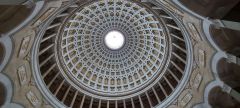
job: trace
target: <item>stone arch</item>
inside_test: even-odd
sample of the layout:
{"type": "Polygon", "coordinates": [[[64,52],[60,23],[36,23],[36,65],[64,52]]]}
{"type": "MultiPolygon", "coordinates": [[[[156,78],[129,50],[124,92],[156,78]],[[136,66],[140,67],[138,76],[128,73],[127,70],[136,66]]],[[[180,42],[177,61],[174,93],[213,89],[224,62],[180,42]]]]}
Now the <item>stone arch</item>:
{"type": "Polygon", "coordinates": [[[1,14],[0,17],[0,24],[1,22],[0,29],[0,34],[4,34],[15,28],[17,26],[22,22],[31,14],[34,7],[30,8],[26,7],[28,6],[22,5],[4,5],[0,7],[1,14]]]}
{"type": "Polygon", "coordinates": [[[183,5],[191,10],[196,13],[200,15],[205,17],[209,17],[213,19],[221,19],[229,13],[234,6],[238,4],[240,0],[179,0],[183,5]]]}
{"type": "Polygon", "coordinates": [[[218,27],[217,27],[213,25],[211,25],[210,28],[210,32],[213,39],[218,46],[224,51],[231,54],[236,56],[239,57],[240,55],[240,42],[239,44],[240,36],[240,31],[238,31],[226,28],[218,27]]]}
{"type": "Polygon", "coordinates": [[[238,101],[237,101],[227,93],[222,91],[222,88],[218,86],[219,87],[215,87],[211,89],[208,97],[209,104],[214,108],[239,108],[240,104],[238,101]]]}
{"type": "Polygon", "coordinates": [[[240,78],[239,80],[240,76],[240,66],[236,64],[227,62],[228,61],[224,58],[220,60],[217,65],[218,66],[217,68],[219,69],[217,69],[220,79],[221,80],[226,84],[230,86],[232,88],[238,91],[240,91],[240,78]]]}

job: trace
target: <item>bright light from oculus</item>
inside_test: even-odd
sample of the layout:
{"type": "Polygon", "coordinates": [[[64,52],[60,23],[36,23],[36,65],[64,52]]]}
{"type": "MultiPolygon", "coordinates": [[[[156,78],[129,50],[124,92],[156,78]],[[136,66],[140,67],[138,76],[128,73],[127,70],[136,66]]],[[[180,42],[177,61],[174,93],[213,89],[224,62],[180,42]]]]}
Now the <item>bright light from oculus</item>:
{"type": "Polygon", "coordinates": [[[107,47],[113,50],[117,50],[121,48],[124,44],[125,40],[124,36],[121,32],[117,31],[111,31],[109,32],[108,32],[104,39],[104,41],[107,47]]]}

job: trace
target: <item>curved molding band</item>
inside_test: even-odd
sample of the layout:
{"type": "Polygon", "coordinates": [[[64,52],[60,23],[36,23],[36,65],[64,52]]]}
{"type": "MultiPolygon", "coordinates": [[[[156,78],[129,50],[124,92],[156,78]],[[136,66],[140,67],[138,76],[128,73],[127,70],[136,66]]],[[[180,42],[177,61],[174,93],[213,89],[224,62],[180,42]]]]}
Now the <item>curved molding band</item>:
{"type": "Polygon", "coordinates": [[[11,102],[13,94],[13,88],[11,80],[5,75],[2,73],[0,73],[0,82],[4,85],[6,92],[6,99],[2,107],[1,105],[1,108],[24,108],[22,105],[14,103],[11,102]]]}
{"type": "Polygon", "coordinates": [[[2,62],[0,66],[0,74],[2,72],[4,68],[7,64],[10,58],[12,53],[13,45],[12,41],[10,37],[0,37],[0,43],[3,45],[4,49],[4,57],[2,62]]]}

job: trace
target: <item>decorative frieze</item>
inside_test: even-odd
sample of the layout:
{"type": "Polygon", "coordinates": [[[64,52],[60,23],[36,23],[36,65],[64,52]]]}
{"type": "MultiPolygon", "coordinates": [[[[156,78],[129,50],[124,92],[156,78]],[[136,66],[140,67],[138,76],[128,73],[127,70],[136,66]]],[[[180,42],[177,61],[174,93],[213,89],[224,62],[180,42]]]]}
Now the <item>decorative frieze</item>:
{"type": "Polygon", "coordinates": [[[19,57],[23,57],[26,53],[27,52],[30,41],[31,37],[29,36],[25,37],[24,37],[21,44],[20,50],[18,56],[19,57]]]}
{"type": "Polygon", "coordinates": [[[191,100],[193,96],[192,95],[190,92],[188,93],[181,99],[179,104],[180,104],[181,107],[185,107],[191,100]]]}
{"type": "Polygon", "coordinates": [[[199,65],[203,67],[205,67],[206,60],[205,57],[205,51],[204,51],[200,49],[199,52],[199,56],[198,60],[199,58],[198,62],[199,60],[199,65]]]}
{"type": "Polygon", "coordinates": [[[33,106],[39,106],[40,105],[40,101],[35,94],[31,91],[29,91],[26,95],[27,98],[33,106]]]}
{"type": "Polygon", "coordinates": [[[193,87],[194,89],[198,89],[201,83],[202,79],[202,75],[198,73],[195,77],[193,83],[193,87]]]}
{"type": "Polygon", "coordinates": [[[27,84],[27,75],[26,68],[23,64],[22,66],[20,66],[17,70],[18,75],[20,84],[23,85],[27,84]]]}
{"type": "Polygon", "coordinates": [[[165,6],[166,6],[167,9],[173,12],[178,15],[183,16],[184,13],[180,11],[178,10],[180,9],[177,9],[166,1],[164,0],[158,0],[165,6]]]}
{"type": "Polygon", "coordinates": [[[202,40],[200,35],[197,29],[196,30],[196,26],[192,23],[187,23],[188,26],[190,30],[192,36],[197,40],[201,41],[202,40]]]}
{"type": "Polygon", "coordinates": [[[44,11],[44,14],[40,16],[40,18],[32,25],[35,27],[39,26],[42,22],[43,22],[54,12],[56,8],[55,7],[51,7],[53,8],[49,8],[45,13],[44,11]]]}

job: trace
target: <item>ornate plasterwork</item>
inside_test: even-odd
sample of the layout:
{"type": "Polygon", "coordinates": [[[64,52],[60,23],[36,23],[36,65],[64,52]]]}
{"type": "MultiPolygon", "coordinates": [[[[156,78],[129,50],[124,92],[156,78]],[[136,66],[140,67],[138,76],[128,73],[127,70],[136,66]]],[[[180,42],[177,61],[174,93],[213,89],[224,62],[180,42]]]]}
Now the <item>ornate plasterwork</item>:
{"type": "Polygon", "coordinates": [[[26,95],[27,99],[31,102],[32,105],[36,107],[40,105],[40,101],[36,95],[31,91],[29,91],[26,95]]]}
{"type": "Polygon", "coordinates": [[[47,9],[45,13],[44,11],[44,14],[39,17],[37,21],[33,23],[33,27],[36,27],[43,23],[45,21],[46,21],[47,18],[49,18],[49,16],[53,14],[53,12],[58,8],[54,7],[50,7],[52,8],[47,9]]]}
{"type": "Polygon", "coordinates": [[[28,26],[22,30],[18,33],[15,34],[12,39],[14,44],[14,48],[13,52],[14,52],[11,56],[11,58],[5,68],[0,75],[1,77],[3,72],[3,76],[8,76],[8,78],[12,80],[12,83],[7,85],[7,93],[12,92],[14,93],[10,96],[7,95],[8,99],[18,103],[20,105],[12,103],[9,101],[11,103],[5,104],[7,105],[2,107],[4,108],[8,108],[12,107],[13,108],[34,107],[45,107],[45,104],[42,104],[42,100],[44,100],[40,94],[39,91],[35,85],[35,84],[34,80],[32,76],[32,72],[30,68],[30,63],[27,58],[28,58],[30,50],[34,40],[35,34],[34,30],[32,29],[33,28],[28,26]]]}
{"type": "Polygon", "coordinates": [[[189,93],[187,94],[181,93],[181,94],[178,98],[178,104],[174,103],[172,104],[182,108],[191,108],[197,104],[201,102],[203,102],[204,96],[203,97],[204,93],[205,87],[212,79],[213,81],[213,77],[211,73],[210,63],[210,60],[213,54],[214,54],[214,50],[212,49],[211,45],[204,40],[205,38],[204,34],[200,32],[204,30],[202,30],[201,23],[202,23],[201,20],[195,17],[190,15],[184,14],[182,19],[185,25],[188,29],[189,36],[193,44],[194,60],[193,71],[189,82],[190,86],[188,87],[186,86],[185,90],[189,91],[189,93]],[[189,97],[185,99],[184,99],[182,98],[185,96],[189,97]],[[182,101],[182,99],[185,100],[183,103],[181,103],[182,101]]]}
{"type": "Polygon", "coordinates": [[[201,83],[203,78],[202,79],[203,76],[199,73],[195,76],[194,80],[195,79],[193,83],[193,87],[194,89],[198,89],[201,83]]]}
{"type": "Polygon", "coordinates": [[[201,49],[199,49],[199,53],[198,60],[199,64],[201,67],[205,67],[206,59],[205,55],[206,57],[205,52],[205,51],[201,49]]]}
{"type": "Polygon", "coordinates": [[[193,97],[193,96],[190,92],[186,94],[182,99],[179,104],[180,107],[184,107],[190,102],[193,97]]]}
{"type": "Polygon", "coordinates": [[[174,13],[181,16],[184,16],[184,13],[180,10],[175,7],[171,4],[169,3],[165,0],[160,0],[161,4],[162,3],[170,10],[174,13]]]}
{"type": "Polygon", "coordinates": [[[24,65],[23,65],[21,66],[20,66],[17,70],[19,81],[21,85],[24,85],[28,83],[27,78],[27,74],[26,69],[24,65]]]}
{"type": "MultiPolygon", "coordinates": [[[[44,98],[43,100],[40,94],[40,97],[39,95],[39,91],[35,89],[32,89],[32,87],[35,88],[35,81],[33,81],[33,77],[30,81],[28,80],[26,80],[26,75],[27,76],[31,77],[31,71],[29,68],[29,64],[20,63],[20,61],[18,65],[19,66],[15,66],[14,70],[13,70],[17,76],[18,77],[15,76],[16,79],[17,77],[20,82],[16,82],[22,85],[20,89],[24,90],[26,88],[30,88],[31,86],[31,90],[27,93],[24,94],[27,95],[22,98],[29,99],[30,104],[26,104],[26,106],[31,107],[35,106],[36,104],[38,107],[39,103],[45,103],[40,107],[45,107],[45,105],[49,107],[50,107],[48,102],[43,102],[44,98]]],[[[22,42],[17,42],[16,47],[17,45],[21,46],[21,48],[17,48],[19,59],[22,58],[27,57],[29,53],[28,48],[33,45],[32,44],[31,42],[34,38],[31,37],[30,40],[28,36],[24,37],[22,37],[18,40],[22,40],[22,42]]],[[[195,80],[191,80],[192,85],[191,88],[194,92],[194,90],[199,90],[200,93],[202,89],[202,86],[206,83],[204,79],[205,72],[196,72],[197,74],[192,75],[192,78],[195,80]]],[[[194,59],[197,61],[194,61],[202,67],[200,68],[206,68],[206,67],[208,64],[208,49],[201,48],[205,50],[203,50],[197,49],[197,53],[199,50],[199,56],[198,56],[194,59]]],[[[190,103],[194,103],[193,101],[196,96],[196,95],[190,92],[189,93],[184,95],[184,97],[180,100],[178,105],[173,105],[173,107],[185,107],[189,105],[190,103]]],[[[199,37],[197,36],[200,36],[200,41],[201,39],[201,35],[199,35],[198,30],[199,27],[192,23],[187,23],[189,24],[189,28],[191,31],[191,36],[195,37],[195,39],[199,40],[199,37]]],[[[183,13],[175,10],[172,5],[165,5],[169,7],[168,9],[175,13],[176,14],[183,15],[183,13]]],[[[47,19],[42,17],[33,25],[37,26],[46,20],[47,19]]],[[[49,11],[51,11],[49,13],[54,12],[50,9],[49,9],[46,14],[47,14],[42,16],[47,16],[49,11]]],[[[196,69],[196,70],[200,70],[198,66],[196,69]]],[[[17,100],[20,98],[17,98],[13,100],[17,100]]],[[[21,102],[19,103],[24,103],[21,99],[21,102]]],[[[164,3],[168,3],[165,1],[163,1],[164,3]]],[[[198,44],[199,41],[198,40],[196,44],[198,44]]],[[[22,59],[22,61],[25,61],[25,59],[22,59]]],[[[19,89],[18,86],[15,88],[19,89]]],[[[10,76],[13,78],[15,77],[10,76]]],[[[10,68],[12,67],[7,67],[10,68]]],[[[10,70],[12,69],[7,69],[10,70]]]]}
{"type": "MultiPolygon", "coordinates": [[[[38,42],[41,42],[41,40],[43,38],[45,42],[45,39],[51,38],[52,37],[55,38],[54,34],[51,34],[55,29],[56,31],[63,30],[64,32],[63,34],[59,34],[61,36],[63,35],[62,39],[60,37],[56,37],[61,39],[58,40],[63,41],[63,42],[60,42],[59,46],[56,47],[54,43],[49,43],[49,46],[45,45],[46,46],[41,48],[41,49],[37,50],[42,43],[36,45],[37,47],[36,50],[33,52],[33,59],[35,62],[34,63],[39,62],[35,58],[37,54],[39,56],[44,53],[45,51],[48,52],[48,49],[51,49],[53,47],[55,48],[55,52],[59,52],[58,50],[61,49],[60,44],[63,48],[59,54],[65,57],[63,58],[64,62],[66,63],[64,65],[67,65],[67,67],[71,67],[68,70],[72,71],[64,71],[65,69],[60,69],[64,77],[69,77],[70,75],[65,75],[67,73],[73,72],[73,74],[78,74],[77,77],[80,73],[78,71],[74,71],[76,64],[74,61],[78,61],[78,60],[74,60],[75,57],[83,57],[83,60],[82,61],[85,61],[86,63],[89,63],[86,61],[91,60],[92,58],[84,58],[86,54],[81,55],[79,56],[78,53],[81,54],[82,51],[85,51],[85,50],[75,51],[76,48],[79,48],[78,50],[83,46],[87,48],[92,49],[89,47],[93,44],[87,46],[88,44],[85,45],[84,42],[86,43],[91,43],[91,41],[87,40],[88,36],[83,36],[88,34],[89,30],[88,29],[94,28],[95,26],[91,26],[92,23],[88,23],[89,20],[93,20],[94,23],[99,21],[94,21],[95,19],[91,19],[94,18],[94,15],[91,16],[92,13],[95,13],[95,11],[88,11],[91,10],[91,8],[96,8],[94,7],[87,7],[83,12],[74,11],[78,13],[76,15],[73,13],[72,18],[80,18],[80,19],[84,19],[84,21],[81,20],[77,22],[77,20],[70,20],[70,22],[66,24],[67,26],[64,26],[60,29],[58,29],[61,24],[57,23],[56,21],[55,23],[48,22],[50,24],[49,26],[47,25],[43,27],[46,28],[47,31],[49,31],[50,34],[46,34],[45,36],[44,33],[46,32],[43,30],[42,33],[40,33],[42,35],[38,36],[38,42]],[[87,39],[79,41],[78,37],[81,38],[81,34],[83,38],[86,37],[87,39]],[[82,43],[81,45],[73,44],[75,41],[82,43]],[[83,25],[85,27],[81,28],[81,25],[83,25]],[[74,32],[74,30],[79,32],[74,32]],[[70,33],[70,35],[65,35],[70,33]],[[89,13],[90,16],[87,16],[89,13]],[[41,36],[44,35],[44,37],[41,36]],[[63,49],[65,48],[66,50],[63,49]]],[[[186,34],[185,28],[182,25],[180,21],[176,19],[177,21],[174,20],[176,18],[174,14],[170,14],[172,12],[166,11],[165,14],[167,17],[165,17],[167,21],[168,18],[170,18],[171,22],[166,22],[167,23],[167,26],[164,25],[165,27],[159,27],[160,29],[169,29],[169,35],[171,33],[171,38],[178,39],[178,40],[174,40],[172,45],[169,44],[170,49],[173,44],[175,49],[169,51],[173,51],[172,56],[174,56],[174,59],[171,62],[171,66],[176,69],[174,70],[175,72],[177,71],[182,74],[184,76],[183,80],[181,80],[181,78],[178,79],[176,76],[173,76],[176,81],[178,81],[181,85],[179,88],[176,89],[176,91],[182,91],[182,88],[185,86],[186,82],[189,77],[189,73],[191,69],[192,58],[191,55],[187,55],[190,54],[191,44],[187,37],[185,36],[186,34]],[[184,63],[181,66],[178,66],[178,64],[176,64],[178,62],[184,63]],[[178,55],[178,52],[182,52],[181,55],[178,55]],[[180,31],[178,32],[178,34],[174,30],[180,31]],[[188,65],[185,70],[185,65],[188,65]],[[181,45],[178,45],[179,43],[183,43],[181,45]],[[170,15],[167,14],[169,13],[170,15]]],[[[103,101],[111,101],[115,99],[117,99],[116,101],[121,101],[121,99],[136,98],[134,96],[141,95],[142,92],[144,95],[146,95],[145,91],[152,87],[154,84],[160,85],[161,86],[161,82],[158,84],[158,82],[162,78],[166,81],[164,82],[165,84],[169,84],[170,89],[174,89],[174,87],[170,84],[167,76],[162,77],[161,76],[157,77],[158,80],[155,80],[154,83],[149,83],[149,85],[146,86],[150,86],[145,88],[144,90],[141,89],[139,92],[134,92],[135,94],[131,94],[131,96],[124,96],[124,97],[115,98],[115,97],[106,97],[106,96],[111,96],[111,95],[107,94],[107,92],[104,94],[95,90],[90,90],[85,91],[87,89],[85,88],[82,90],[82,86],[78,86],[80,84],[75,82],[75,80],[73,80],[74,82],[71,82],[71,80],[68,79],[74,79],[70,77],[67,79],[67,82],[74,86],[69,88],[77,88],[80,91],[80,93],[87,94],[86,98],[93,96],[94,98],[100,98],[103,99],[103,101]]],[[[112,6],[104,6],[106,9],[105,10],[111,10],[110,12],[108,12],[106,14],[103,14],[103,18],[105,16],[107,18],[106,20],[109,22],[110,24],[106,23],[106,21],[104,24],[98,24],[101,25],[96,30],[91,30],[92,32],[97,32],[95,34],[98,33],[100,36],[102,32],[101,30],[98,31],[98,29],[103,29],[106,28],[108,29],[112,27],[110,25],[117,26],[118,24],[114,24],[114,19],[119,20],[118,23],[122,25],[125,25],[125,23],[121,23],[120,20],[124,20],[124,18],[128,18],[127,15],[124,14],[123,18],[120,19],[113,17],[113,22],[111,18],[109,19],[108,16],[111,16],[111,11],[114,11],[114,6],[112,10],[112,6]],[[106,8],[106,7],[110,7],[110,8],[106,8]],[[104,25],[106,23],[106,25],[104,25]]],[[[137,24],[138,21],[141,21],[141,17],[143,21],[145,19],[146,21],[155,21],[155,20],[151,20],[155,18],[150,18],[152,16],[152,14],[149,14],[144,11],[141,11],[145,9],[141,9],[139,10],[134,15],[138,15],[138,12],[142,12],[142,16],[140,15],[140,20],[137,20],[139,18],[139,16],[136,16],[136,24],[139,25],[138,27],[141,27],[142,25],[145,25],[144,23],[137,24]]],[[[107,80],[100,84],[100,90],[103,90],[112,92],[111,86],[112,87],[111,84],[116,84],[114,81],[117,82],[116,80],[107,80]],[[106,89],[104,87],[101,86],[107,86],[106,89]],[[108,82],[105,84],[105,82],[108,82]],[[108,85],[111,85],[108,87],[108,85]]],[[[91,72],[91,70],[88,71],[80,71],[80,72],[87,72],[81,75],[85,77],[79,78],[83,80],[83,84],[85,79],[86,84],[90,84],[90,88],[98,86],[95,86],[97,84],[91,83],[91,79],[90,80],[86,79],[89,76],[91,78],[92,76],[91,74],[88,75],[89,71],[91,72]]],[[[178,95],[179,93],[174,90],[174,93],[170,95],[174,95],[174,96],[170,96],[168,97],[168,95],[166,99],[167,102],[161,103],[162,106],[166,107],[167,105],[169,105],[170,101],[172,101],[175,98],[175,95],[178,95]]],[[[143,30],[145,32],[145,30],[149,30],[148,33],[146,32],[147,36],[149,32],[154,32],[156,29],[157,31],[163,31],[158,29],[157,27],[155,27],[153,29],[148,29],[148,26],[150,26],[151,24],[148,24],[147,22],[145,27],[143,27],[141,29],[138,29],[136,31],[143,30]]],[[[48,58],[39,57],[38,59],[41,59],[41,61],[47,61],[49,57],[50,59],[52,58],[55,59],[56,56],[53,56],[52,52],[49,52],[49,54],[52,54],[48,56],[48,58]]],[[[47,73],[42,75],[43,72],[41,68],[40,72],[37,73],[41,73],[40,75],[37,75],[38,80],[41,80],[41,76],[45,77],[47,74],[50,73],[51,71],[47,71],[47,73]]],[[[151,52],[151,48],[156,49],[153,47],[150,47],[145,50],[144,48],[145,53],[143,55],[147,55],[147,52],[149,53],[157,53],[153,51],[151,52]]],[[[136,5],[131,5],[135,3],[126,3],[129,10],[127,10],[127,12],[132,10],[131,7],[134,7],[136,5]]],[[[130,22],[127,26],[124,26],[124,29],[128,29],[129,27],[130,31],[135,28],[131,27],[131,21],[127,21],[130,22]]],[[[95,69],[94,66],[92,67],[91,63],[97,64],[97,62],[90,62],[90,64],[85,64],[85,67],[89,67],[95,69]]],[[[62,66],[62,62],[59,62],[57,64],[58,67],[64,67],[62,66]]],[[[155,63],[149,63],[145,62],[145,64],[154,66],[155,63]]],[[[49,66],[49,70],[53,69],[51,67],[56,67],[56,64],[54,64],[52,66],[49,66]]],[[[37,66],[33,66],[35,68],[35,71],[39,71],[38,65],[37,66]]],[[[132,81],[131,81],[133,79],[128,77],[127,81],[130,82],[130,85],[132,81]]],[[[119,4],[116,2],[112,1],[111,5],[119,4]]],[[[119,52],[109,51],[110,53],[122,53],[120,51],[119,52]]],[[[56,74],[56,76],[53,77],[53,79],[57,79],[59,74],[56,74]]],[[[47,84],[49,88],[54,81],[51,81],[51,83],[47,84]]],[[[107,1],[104,1],[101,5],[108,4],[107,1]]],[[[104,53],[102,54],[103,57],[108,56],[107,54],[104,53]]],[[[44,84],[39,85],[41,86],[41,88],[44,88],[44,84]]],[[[93,53],[97,53],[102,47],[93,53]]],[[[90,52],[90,55],[95,55],[91,54],[91,51],[86,50],[87,52],[90,52]]],[[[155,36],[156,34],[153,36],[151,34],[150,39],[155,36]]],[[[159,42],[162,44],[161,42],[164,43],[164,39],[159,42]]],[[[161,12],[165,12],[165,10],[160,10],[158,9],[161,12]]],[[[139,47],[143,49],[145,44],[143,44],[143,47],[139,47]]],[[[113,87],[113,91],[116,92],[114,90],[117,90],[113,87]]],[[[107,74],[107,72],[103,72],[103,74],[107,74]]],[[[54,103],[56,105],[61,105],[56,103],[54,103]]],[[[148,70],[148,68],[146,67],[145,70],[148,70]]],[[[151,75],[147,75],[147,73],[144,75],[151,76],[151,75]]],[[[164,37],[164,34],[162,34],[162,37],[164,37]]],[[[144,43],[144,42],[140,42],[140,44],[144,43]]],[[[154,44],[155,42],[149,42],[154,44]]],[[[158,59],[162,58],[162,57],[158,57],[158,59]]],[[[40,67],[42,63],[39,63],[40,67]]],[[[53,98],[50,98],[50,100],[53,100],[53,98]]],[[[133,16],[129,18],[134,18],[133,16]]],[[[164,48],[162,48],[161,50],[164,50],[164,48]]],[[[134,56],[134,54],[129,54],[134,56]]],[[[104,77],[105,79],[107,79],[107,77],[104,77]]],[[[114,59],[113,63],[116,60],[114,59]]],[[[166,65],[167,68],[169,65],[166,65]]],[[[83,66],[80,66],[80,69],[83,66]]],[[[54,20],[54,18],[50,20],[54,20]]],[[[120,82],[124,82],[124,81],[120,81],[120,82]]],[[[97,54],[100,55],[101,53],[97,54]]],[[[59,56],[56,54],[53,54],[59,56]]],[[[109,56],[111,58],[112,56],[109,56]]],[[[108,68],[111,69],[111,67],[108,68]]],[[[124,5],[122,7],[124,7],[124,5]]],[[[71,17],[69,19],[71,19],[71,17]]],[[[134,21],[132,21],[134,23],[134,21]]],[[[155,59],[153,59],[155,61],[155,59]]],[[[151,70],[151,68],[149,68],[151,70]]]]}
{"type": "Polygon", "coordinates": [[[202,40],[200,35],[197,29],[196,30],[196,25],[195,27],[194,23],[188,22],[187,24],[190,30],[191,36],[195,37],[193,39],[197,40],[198,41],[202,40]]]}
{"type": "MultiPolygon", "coordinates": [[[[31,37],[29,36],[25,36],[27,37],[24,37],[22,41],[20,50],[18,55],[19,57],[23,57],[26,53],[28,49],[29,44],[31,37]]],[[[30,35],[32,34],[27,34],[30,35]]]]}

